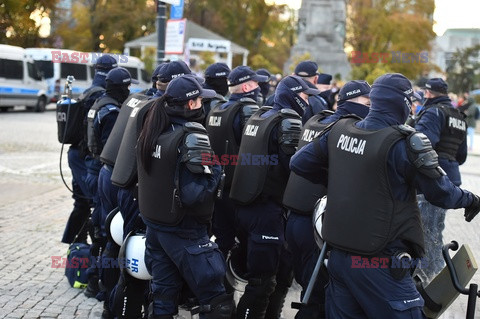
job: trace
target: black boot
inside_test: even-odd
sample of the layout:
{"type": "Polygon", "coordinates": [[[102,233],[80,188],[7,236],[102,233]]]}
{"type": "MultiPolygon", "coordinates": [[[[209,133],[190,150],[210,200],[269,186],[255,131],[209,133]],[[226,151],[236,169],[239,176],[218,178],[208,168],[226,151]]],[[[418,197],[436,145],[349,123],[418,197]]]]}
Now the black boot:
{"type": "Polygon", "coordinates": [[[266,311],[269,301],[269,296],[273,293],[276,283],[274,275],[269,277],[259,278],[253,278],[249,280],[244,293],[239,302],[237,308],[237,318],[248,319],[262,319],[265,317],[266,311]]]}
{"type": "Polygon", "coordinates": [[[205,313],[204,319],[229,319],[233,318],[233,314],[235,309],[235,303],[233,299],[233,294],[224,294],[226,295],[221,295],[214,298],[210,301],[210,312],[205,313]]]}
{"type": "Polygon", "coordinates": [[[99,291],[99,280],[98,276],[92,276],[88,279],[88,283],[86,288],[84,292],[84,295],[89,298],[95,298],[99,291]]]}
{"type": "Polygon", "coordinates": [[[290,287],[280,283],[277,283],[274,292],[270,295],[269,299],[269,303],[265,315],[265,319],[279,319],[282,311],[289,288],[290,287]]]}

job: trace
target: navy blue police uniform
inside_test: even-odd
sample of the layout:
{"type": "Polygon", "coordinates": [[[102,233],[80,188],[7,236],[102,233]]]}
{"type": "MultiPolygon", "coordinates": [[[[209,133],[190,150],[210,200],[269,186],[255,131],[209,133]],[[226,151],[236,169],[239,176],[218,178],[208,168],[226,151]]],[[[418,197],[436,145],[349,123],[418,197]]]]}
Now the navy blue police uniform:
{"type": "MultiPolygon", "coordinates": [[[[105,257],[112,257],[109,255],[115,255],[115,247],[112,247],[112,243],[107,244],[105,228],[105,221],[106,217],[110,211],[117,207],[117,194],[118,188],[112,185],[110,179],[113,167],[109,164],[102,164],[100,157],[102,151],[115,124],[121,105],[129,95],[129,85],[135,81],[131,79],[130,73],[124,68],[119,67],[108,72],[106,79],[106,92],[99,98],[98,98],[90,110],[88,116],[88,125],[87,129],[88,141],[88,147],[93,157],[92,164],[89,168],[89,178],[92,183],[96,179],[97,196],[96,208],[92,217],[92,221],[95,231],[95,240],[97,243],[91,247],[92,256],[105,257]]],[[[111,269],[105,270],[99,269],[94,265],[87,270],[88,276],[94,280],[98,274],[107,290],[101,293],[98,298],[105,301],[105,311],[108,312],[108,304],[109,292],[114,286],[115,279],[110,280],[109,284],[105,284],[109,279],[118,277],[118,274],[110,274],[111,269]]]]}
{"type": "Polygon", "coordinates": [[[193,76],[181,76],[171,81],[166,90],[164,98],[160,98],[150,110],[142,130],[137,147],[139,203],[142,218],[147,226],[145,260],[148,271],[153,277],[151,282],[152,300],[149,309],[149,318],[172,318],[178,311],[178,300],[184,280],[199,302],[200,318],[230,318],[234,307],[233,295],[226,295],[223,281],[225,274],[225,262],[216,244],[210,241],[208,233],[208,225],[212,215],[214,199],[222,171],[218,165],[204,165],[201,154],[211,154],[211,149],[205,128],[200,124],[204,116],[202,108],[184,109],[188,105],[196,103],[198,97],[214,97],[215,91],[203,89],[193,76]],[[163,121],[160,127],[154,124],[163,121]]]}
{"type": "MultiPolygon", "coordinates": [[[[226,258],[229,251],[235,244],[235,235],[236,235],[234,218],[235,212],[235,205],[229,198],[229,194],[239,148],[243,129],[245,124],[251,115],[259,109],[254,96],[259,92],[256,88],[253,91],[231,94],[228,102],[222,104],[218,104],[209,112],[206,123],[206,127],[209,134],[214,152],[220,156],[227,155],[228,157],[225,161],[225,179],[223,188],[222,197],[217,199],[215,203],[213,220],[212,231],[216,238],[216,242],[226,258]],[[228,146],[226,149],[226,141],[228,141],[228,146]]],[[[232,71],[228,77],[228,82],[230,86],[240,85],[248,81],[253,81],[258,82],[265,81],[266,77],[257,74],[247,66],[239,66],[232,71]]]]}
{"type": "MultiPolygon", "coordinates": [[[[426,85],[426,89],[435,92],[439,92],[437,96],[426,99],[421,112],[417,115],[415,127],[418,131],[424,133],[430,140],[434,149],[437,153],[439,158],[439,163],[451,181],[457,186],[461,186],[461,175],[458,167],[465,162],[467,155],[467,150],[466,131],[467,127],[464,114],[454,108],[447,94],[448,87],[446,82],[439,78],[434,78],[427,81],[426,85]]],[[[422,194],[418,194],[418,199],[424,230],[426,246],[426,257],[429,261],[427,266],[419,271],[420,278],[425,282],[429,282],[437,274],[441,271],[445,265],[442,254],[443,239],[442,232],[445,227],[445,217],[447,209],[429,203],[422,194]]]]}
{"type": "MultiPolygon", "coordinates": [[[[312,232],[313,226],[312,215],[316,201],[326,195],[326,188],[321,184],[314,184],[292,171],[284,194],[283,203],[290,211],[287,221],[286,232],[286,238],[289,248],[292,253],[293,266],[295,274],[295,280],[302,286],[301,299],[303,297],[320,253],[312,232]]],[[[312,117],[303,127],[298,149],[311,142],[330,124],[345,116],[352,114],[364,119],[370,108],[366,105],[354,102],[351,99],[361,96],[368,96],[371,87],[364,81],[349,81],[341,90],[337,110],[333,114],[329,111],[325,111],[312,117]]],[[[325,298],[324,287],[328,281],[328,272],[322,267],[308,305],[301,307],[295,318],[299,319],[316,318],[325,318],[325,298]]]]}
{"type": "MultiPolygon", "coordinates": [[[[86,140],[82,140],[78,145],[71,145],[68,152],[68,163],[72,173],[72,187],[74,203],[74,208],[68,221],[63,235],[62,242],[67,243],[71,243],[83,226],[82,234],[78,236],[78,241],[86,240],[86,231],[88,227],[84,226],[90,214],[90,208],[94,205],[92,199],[92,195],[86,182],[87,174],[87,165],[85,159],[88,153],[86,140]]],[[[105,86],[105,78],[108,71],[113,68],[117,67],[117,62],[112,56],[104,55],[97,59],[95,65],[95,75],[91,86],[85,90],[80,98],[83,100],[84,114],[85,123],[88,111],[98,97],[103,93],[105,86]]]]}
{"type": "MultiPolygon", "coordinates": [[[[237,204],[235,219],[241,244],[246,246],[246,266],[248,283],[237,307],[237,316],[244,318],[265,318],[271,295],[275,289],[277,272],[284,247],[284,231],[285,223],[284,210],[281,202],[289,171],[288,164],[291,156],[295,151],[301,128],[300,116],[295,110],[302,110],[298,104],[276,103],[273,108],[263,107],[248,120],[244,129],[240,146],[238,162],[233,177],[230,196],[237,204]]],[[[310,92],[308,86],[299,78],[290,76],[279,83],[277,90],[286,87],[276,98],[280,99],[284,93],[296,97],[299,103],[301,99],[297,92],[310,92]]],[[[283,302],[276,300],[277,312],[283,306],[283,302]]]]}
{"type": "MultiPolygon", "coordinates": [[[[202,86],[206,89],[214,90],[217,94],[214,98],[210,99],[203,99],[203,106],[205,114],[208,115],[211,109],[216,105],[220,103],[222,104],[226,102],[226,98],[229,93],[228,86],[228,82],[227,78],[231,71],[227,64],[220,62],[214,63],[207,67],[204,74],[205,80],[202,86]]],[[[204,125],[206,126],[206,122],[204,125]]]]}
{"type": "Polygon", "coordinates": [[[409,273],[410,269],[391,267],[388,261],[402,254],[406,258],[420,258],[423,254],[423,233],[415,195],[415,188],[423,191],[428,200],[441,206],[453,208],[466,207],[465,217],[468,222],[478,213],[480,201],[477,196],[454,185],[448,178],[438,164],[437,157],[427,138],[410,127],[402,125],[410,113],[412,88],[410,82],[402,74],[386,74],[376,80],[370,93],[371,105],[369,113],[364,120],[346,119],[340,120],[314,142],[306,145],[293,156],[290,164],[292,171],[314,182],[328,184],[328,198],[326,212],[323,219],[322,236],[332,249],[329,256],[328,269],[330,281],[326,289],[326,313],[328,318],[349,318],[353,316],[368,318],[425,318],[423,311],[424,300],[419,294],[409,273]],[[381,264],[376,267],[366,268],[356,262],[360,257],[374,262],[375,258],[387,258],[386,265],[381,264]],[[414,167],[415,160],[423,164],[414,167]],[[387,214],[389,218],[382,218],[387,214]]]}

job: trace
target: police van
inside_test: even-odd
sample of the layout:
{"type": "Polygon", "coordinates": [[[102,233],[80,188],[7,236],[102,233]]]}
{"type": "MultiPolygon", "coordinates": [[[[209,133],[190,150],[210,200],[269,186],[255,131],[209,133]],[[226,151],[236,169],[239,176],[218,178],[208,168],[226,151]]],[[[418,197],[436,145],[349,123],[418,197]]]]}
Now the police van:
{"type": "MultiPolygon", "coordinates": [[[[27,48],[26,51],[34,60],[36,65],[43,73],[48,84],[48,95],[51,96],[51,102],[56,102],[60,97],[64,90],[65,83],[67,76],[73,75],[75,79],[72,85],[72,95],[76,98],[86,89],[90,87],[95,74],[94,66],[96,59],[100,57],[103,53],[83,52],[64,49],[46,48],[27,48]]],[[[150,80],[147,73],[144,69],[144,64],[139,58],[113,54],[111,55],[119,62],[118,65],[127,68],[130,72],[133,78],[139,80],[139,84],[132,85],[131,89],[132,93],[138,92],[149,87],[150,80]]]]}
{"type": "Polygon", "coordinates": [[[16,106],[25,106],[29,109],[38,112],[43,112],[49,100],[47,92],[47,85],[35,65],[33,60],[28,57],[24,48],[8,45],[0,44],[0,110],[5,111],[16,106]]]}

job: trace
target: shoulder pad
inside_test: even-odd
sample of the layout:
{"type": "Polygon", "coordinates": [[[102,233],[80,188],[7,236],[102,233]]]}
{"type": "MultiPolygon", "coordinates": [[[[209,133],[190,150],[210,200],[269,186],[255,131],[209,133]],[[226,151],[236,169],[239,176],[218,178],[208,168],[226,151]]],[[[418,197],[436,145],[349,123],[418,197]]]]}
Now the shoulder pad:
{"type": "Polygon", "coordinates": [[[300,118],[301,118],[299,114],[295,111],[292,109],[284,108],[280,110],[280,114],[283,116],[289,117],[300,118]]]}
{"type": "Polygon", "coordinates": [[[318,113],[319,114],[326,116],[329,116],[334,114],[335,112],[331,110],[323,110],[318,113]]]}
{"type": "Polygon", "coordinates": [[[411,126],[406,124],[402,124],[395,127],[403,134],[407,136],[416,132],[418,132],[411,126]]]}
{"type": "Polygon", "coordinates": [[[407,147],[407,155],[409,159],[419,172],[431,178],[437,178],[446,175],[444,171],[440,166],[438,162],[438,157],[437,153],[433,150],[431,142],[425,134],[419,132],[415,132],[406,137],[407,147]]]}
{"type": "Polygon", "coordinates": [[[263,106],[259,109],[266,112],[267,111],[271,110],[273,107],[274,106],[263,106]]]}
{"type": "Polygon", "coordinates": [[[255,104],[255,105],[257,104],[255,100],[252,99],[247,97],[242,97],[244,98],[239,99],[239,102],[246,104],[246,103],[251,104],[255,104]]]}
{"type": "Polygon", "coordinates": [[[254,113],[260,109],[257,104],[247,104],[242,107],[242,113],[245,115],[251,116],[254,113]]]}
{"type": "Polygon", "coordinates": [[[205,128],[202,124],[195,122],[186,122],[184,125],[185,129],[190,132],[191,131],[198,131],[202,132],[207,133],[206,129],[205,128]]]}
{"type": "Polygon", "coordinates": [[[302,123],[300,119],[286,118],[281,121],[279,131],[279,143],[281,148],[285,154],[290,155],[294,154],[300,138],[302,126],[302,123]]]}
{"type": "MultiPolygon", "coordinates": [[[[208,136],[206,132],[187,132],[184,138],[184,142],[181,148],[181,162],[185,164],[188,169],[193,173],[198,174],[202,173],[207,174],[211,174],[211,170],[209,169],[207,165],[204,165],[204,158],[206,154],[210,159],[213,154],[208,136]]],[[[185,123],[187,124],[191,122],[185,123]]]]}

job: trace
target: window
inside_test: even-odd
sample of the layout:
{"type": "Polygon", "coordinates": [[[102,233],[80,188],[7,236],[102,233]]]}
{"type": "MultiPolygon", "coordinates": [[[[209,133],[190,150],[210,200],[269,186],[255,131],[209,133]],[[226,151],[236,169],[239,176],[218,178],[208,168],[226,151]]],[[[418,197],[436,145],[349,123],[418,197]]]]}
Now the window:
{"type": "Polygon", "coordinates": [[[0,77],[3,77],[8,79],[12,79],[23,80],[23,74],[24,76],[23,67],[23,61],[12,60],[6,59],[0,59],[0,77]]]}
{"type": "Polygon", "coordinates": [[[126,67],[126,68],[130,73],[132,78],[134,79],[138,79],[138,72],[137,68],[130,67],[126,67]]]}
{"type": "Polygon", "coordinates": [[[40,75],[38,70],[33,63],[27,62],[27,68],[29,77],[33,79],[38,81],[42,80],[41,75],[40,75]]]}
{"type": "Polygon", "coordinates": [[[43,75],[46,79],[53,78],[54,74],[53,65],[52,61],[47,61],[37,60],[33,62],[39,71],[40,70],[43,74],[43,75]]]}
{"type": "Polygon", "coordinates": [[[68,77],[66,76],[73,75],[76,80],[87,80],[87,68],[85,64],[65,63],[61,63],[61,78],[64,79],[68,77]]]}

